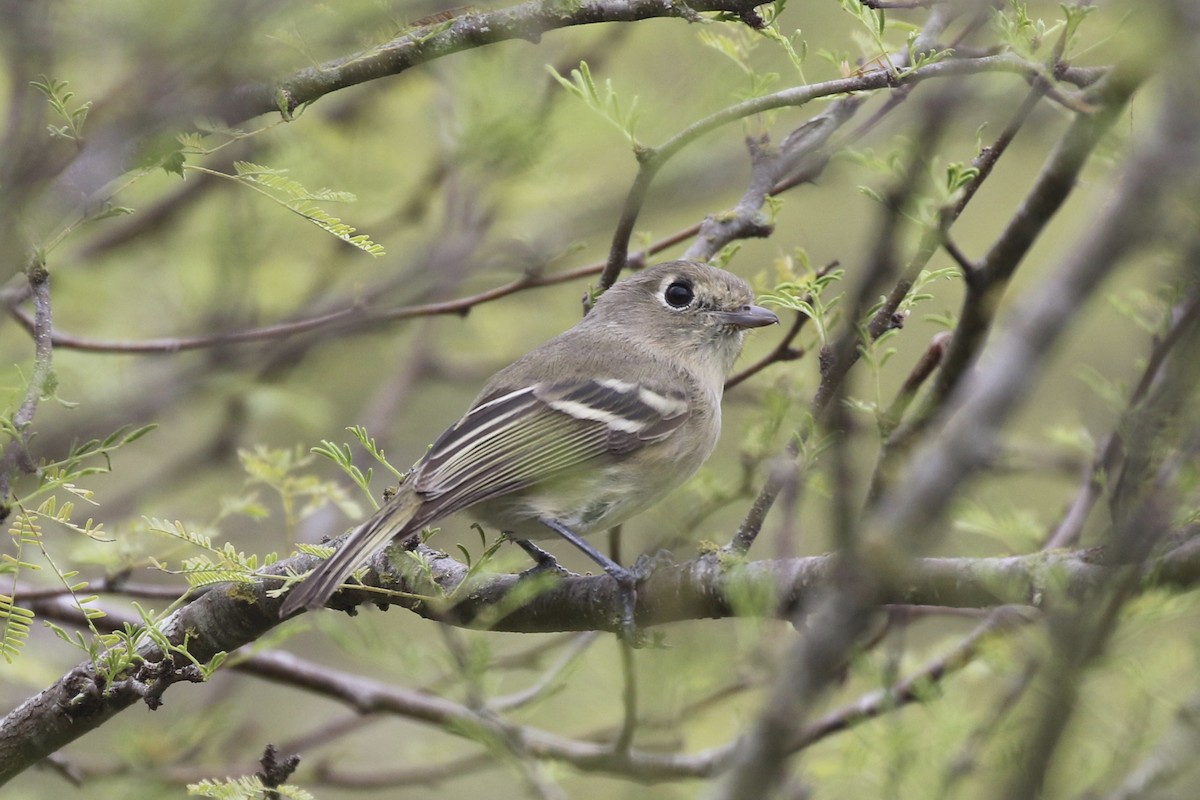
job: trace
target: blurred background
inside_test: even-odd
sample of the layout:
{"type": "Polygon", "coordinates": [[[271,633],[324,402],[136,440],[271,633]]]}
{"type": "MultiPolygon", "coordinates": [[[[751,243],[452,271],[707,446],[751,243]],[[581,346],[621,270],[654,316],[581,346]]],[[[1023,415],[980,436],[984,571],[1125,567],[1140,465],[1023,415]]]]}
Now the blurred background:
{"type": "MultiPolygon", "coordinates": [[[[347,426],[363,425],[401,470],[456,418],[494,370],[577,321],[594,275],[521,291],[456,312],[381,320],[382,312],[472,297],[530,274],[547,275],[602,264],[637,165],[626,137],[553,79],[586,61],[598,84],[610,83],[624,109],[636,100],[638,141],[653,146],[752,93],[839,78],[872,66],[862,21],[836,2],[793,3],[776,22],[804,58],[799,68],[783,48],[734,21],[692,25],[676,18],[578,27],[455,54],[324,97],[285,123],[276,113],[226,125],[208,117],[236,87],[275,79],[376,46],[446,6],[420,2],[15,2],[3,2],[3,185],[0,269],[8,298],[20,293],[31,248],[41,248],[52,283],[54,327],[66,340],[55,349],[56,396],[38,407],[32,453],[52,462],[77,443],[153,422],[156,430],[111,454],[112,472],[87,477],[96,505],[76,514],[104,523],[103,538],[45,526],[45,552],[89,580],[131,569],[129,581],[184,590],[182,579],[151,566],[179,567],[189,548],[153,530],[147,518],[177,520],[247,553],[287,555],[293,544],[338,535],[369,511],[370,501],[331,463],[308,452],[323,440],[352,442],[347,426]],[[235,160],[267,166],[309,189],[352,193],[356,201],[315,203],[384,248],[374,258],[233,179],[235,160]],[[337,321],[292,334],[188,348],[185,342],[350,310],[337,321]],[[47,132],[64,124],[32,82],[67,81],[72,110],[90,103],[79,135],[47,132]],[[180,131],[199,130],[180,173],[159,167],[180,131]]],[[[175,688],[156,714],[137,706],[67,749],[57,769],[30,770],[5,790],[5,797],[182,797],[186,783],[252,768],[267,741],[305,754],[295,780],[323,798],[529,796],[528,777],[501,752],[420,723],[353,709],[226,669],[205,686],[175,688]],[[423,786],[412,773],[468,758],[423,786]]],[[[981,557],[1032,551],[1064,507],[1147,349],[1169,260],[1151,254],[1124,269],[1084,310],[1009,432],[1002,464],[962,500],[940,554],[981,557]]],[[[613,729],[620,718],[621,677],[614,639],[450,631],[396,608],[389,613],[309,614],[262,643],[341,670],[465,701],[472,686],[498,697],[527,687],[568,652],[580,653],[518,721],[575,738],[613,729]]],[[[895,177],[880,165],[907,148],[936,80],[877,118],[889,97],[869,97],[819,177],[778,197],[771,237],[738,242],[726,265],[766,293],[782,280],[836,262],[845,275],[826,295],[854,294],[883,216],[870,191],[888,191],[895,177]]],[[[667,545],[680,560],[692,557],[700,540],[726,544],[817,386],[819,339],[810,325],[798,341],[807,355],[769,368],[727,393],[724,439],[701,476],[623,531],[622,561],[667,545]]],[[[776,621],[724,620],[670,625],[665,648],[638,653],[644,748],[695,751],[725,743],[762,702],[758,684],[791,626],[776,621]]],[[[815,745],[804,758],[824,797],[924,797],[946,753],[983,721],[970,711],[975,698],[1002,693],[1037,634],[1030,630],[994,647],[944,690],[945,697],[815,745]]],[[[1090,734],[1063,764],[1072,786],[1102,780],[1117,758],[1160,729],[1197,663],[1194,632],[1173,648],[1152,648],[1155,639],[1196,628],[1195,598],[1178,598],[1120,638],[1077,723],[1090,734]]],[[[821,100],[728,124],[690,145],[659,174],[636,225],[635,250],[729,210],[743,193],[751,170],[744,137],[768,134],[775,143],[828,105],[821,100]]],[[[979,256],[1004,227],[1070,120],[1061,104],[1041,102],[953,230],[959,248],[979,256]]],[[[1146,123],[1143,96],[1127,111],[1001,302],[1018,303],[1078,241],[1104,201],[1127,139],[1146,123]]],[[[850,389],[862,429],[872,429],[871,404],[885,405],[962,299],[961,280],[951,273],[932,280],[880,366],[856,371],[850,389]]],[[[1021,77],[997,72],[958,81],[964,96],[929,167],[934,182],[996,137],[1029,91],[1021,77]]],[[[924,618],[853,666],[831,706],[888,681],[889,670],[921,664],[973,619],[924,618]]],[[[752,557],[828,552],[828,475],[815,469],[791,522],[770,518],[752,557]]],[[[23,653],[0,667],[0,695],[7,710],[82,660],[82,653],[36,623],[23,653]]],[[[699,782],[647,785],[551,764],[545,770],[573,797],[693,797],[699,782]]],[[[28,332],[11,315],[0,319],[0,405],[15,410],[25,392],[34,352],[28,332]]],[[[1109,3],[1081,28],[1077,65],[1102,65],[1123,52],[1133,23],[1109,3]]],[[[479,534],[453,518],[430,544],[482,553],[479,534]]],[[[929,10],[890,11],[887,43],[896,53],[929,10]]],[[[741,364],[751,364],[771,350],[796,312],[785,311],[783,326],[753,333],[741,364]]],[[[1052,27],[1058,4],[1028,3],[1028,14],[1052,27]]],[[[861,436],[859,469],[870,471],[879,445],[861,436]]],[[[549,545],[570,568],[591,570],[569,547],[549,545]]],[[[524,556],[502,548],[498,568],[524,569],[524,556]]],[[[371,491],[379,498],[391,477],[377,468],[371,491]]],[[[141,598],[144,608],[163,610],[169,599],[141,598]]],[[[687,239],[648,261],[679,256],[687,239]]],[[[372,460],[354,443],[354,460],[365,470],[372,460]]],[[[940,251],[929,270],[956,266],[940,251]]],[[[53,587],[52,574],[21,579],[53,587]]],[[[980,46],[1004,38],[985,29],[980,46]]]]}

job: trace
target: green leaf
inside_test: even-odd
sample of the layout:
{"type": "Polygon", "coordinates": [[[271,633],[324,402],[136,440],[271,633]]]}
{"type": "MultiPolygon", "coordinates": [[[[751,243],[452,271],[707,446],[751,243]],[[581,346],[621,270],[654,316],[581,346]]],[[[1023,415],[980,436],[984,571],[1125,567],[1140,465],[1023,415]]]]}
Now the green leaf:
{"type": "Polygon", "coordinates": [[[551,65],[545,65],[548,71],[560,85],[617,128],[635,149],[641,149],[635,131],[639,115],[637,110],[638,98],[634,96],[626,108],[622,108],[622,103],[610,80],[606,80],[603,93],[598,88],[592,76],[587,62],[581,60],[579,68],[571,71],[569,79],[561,75],[551,65]]]}
{"type": "Polygon", "coordinates": [[[43,75],[40,80],[30,81],[30,85],[42,93],[57,116],[64,121],[64,125],[48,125],[47,130],[52,138],[61,138],[81,143],[83,139],[83,130],[91,105],[90,101],[83,103],[71,108],[70,104],[75,95],[68,88],[67,81],[59,81],[43,75]]]}
{"type": "Polygon", "coordinates": [[[234,181],[249,187],[350,245],[373,256],[381,256],[385,252],[383,246],[373,241],[365,234],[354,235],[357,229],[346,224],[315,204],[319,202],[353,202],[357,199],[352,193],[327,189],[309,190],[299,182],[287,176],[287,170],[273,168],[245,161],[235,161],[233,175],[196,166],[191,169],[222,179],[234,181]]]}
{"type": "Polygon", "coordinates": [[[33,611],[17,605],[15,599],[9,595],[0,594],[0,655],[7,663],[12,663],[24,646],[28,637],[30,626],[35,616],[33,611]]]}
{"type": "Polygon", "coordinates": [[[190,796],[204,797],[216,800],[261,800],[269,796],[268,791],[272,792],[274,796],[286,800],[315,800],[314,795],[299,787],[285,784],[268,789],[259,776],[240,776],[216,780],[205,779],[196,783],[188,784],[187,788],[190,796]]]}

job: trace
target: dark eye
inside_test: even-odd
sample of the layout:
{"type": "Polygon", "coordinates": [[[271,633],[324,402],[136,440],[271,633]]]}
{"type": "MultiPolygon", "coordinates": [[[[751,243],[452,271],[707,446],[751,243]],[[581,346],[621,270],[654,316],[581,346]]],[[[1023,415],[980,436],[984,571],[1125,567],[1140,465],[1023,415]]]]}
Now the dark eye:
{"type": "Polygon", "coordinates": [[[694,300],[695,296],[692,286],[685,282],[681,281],[677,281],[670,284],[666,289],[664,293],[664,299],[671,307],[678,308],[685,308],[694,300]]]}

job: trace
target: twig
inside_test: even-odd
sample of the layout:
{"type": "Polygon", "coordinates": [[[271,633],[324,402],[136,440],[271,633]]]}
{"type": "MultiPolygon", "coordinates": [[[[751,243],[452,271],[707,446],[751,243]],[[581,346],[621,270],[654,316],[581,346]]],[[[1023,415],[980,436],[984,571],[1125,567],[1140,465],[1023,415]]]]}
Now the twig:
{"type": "Polygon", "coordinates": [[[792,344],[806,323],[808,317],[802,313],[796,312],[792,323],[785,335],[779,340],[772,350],[755,363],[745,368],[729,378],[726,382],[724,387],[726,391],[736,386],[775,363],[795,360],[803,356],[805,351],[801,348],[795,348],[792,344]]]}
{"type": "Polygon", "coordinates": [[[949,332],[941,332],[932,337],[930,343],[904,380],[893,401],[879,417],[879,426],[881,435],[886,438],[900,421],[922,386],[939,366],[951,336],[949,332]]]}
{"type": "Polygon", "coordinates": [[[747,139],[752,168],[747,190],[729,213],[707,217],[701,225],[698,237],[685,252],[684,258],[706,260],[713,258],[724,246],[735,239],[770,236],[773,226],[760,211],[765,201],[787,177],[811,161],[814,167],[802,173],[810,181],[821,171],[828,160],[819,154],[830,137],[848,121],[862,104],[862,97],[848,96],[832,103],[828,109],[789,133],[777,148],[770,147],[768,136],[747,139]]]}
{"type": "Polygon", "coordinates": [[[869,8],[879,10],[902,10],[924,8],[928,8],[943,0],[858,0],[862,5],[869,8]]]}
{"type": "MultiPolygon", "coordinates": [[[[1116,472],[1123,450],[1119,427],[1098,446],[1096,456],[1088,466],[1067,512],[1047,538],[1044,548],[1072,547],[1078,541],[1091,510],[1103,493],[1105,476],[1112,477],[1116,472]]],[[[1167,333],[1153,349],[1137,385],[1131,395],[1124,417],[1127,421],[1135,409],[1147,395],[1153,383],[1159,376],[1165,360],[1179,342],[1184,333],[1196,324],[1196,319],[1200,314],[1200,291],[1193,288],[1194,295],[1174,321],[1167,333]]]]}
{"type": "Polygon", "coordinates": [[[636,152],[639,169],[628,193],[615,228],[607,262],[599,282],[600,287],[606,289],[614,283],[622,270],[627,266],[629,242],[649,188],[658,172],[672,156],[704,135],[729,123],[760,113],[782,107],[798,107],[818,98],[865,91],[914,85],[926,80],[994,72],[1004,72],[1022,75],[1038,75],[1040,68],[1010,54],[997,54],[974,59],[950,59],[926,65],[897,76],[889,70],[880,69],[855,76],[795,87],[743,101],[695,122],[656,147],[643,147],[636,152]]]}
{"type": "Polygon", "coordinates": [[[792,752],[805,748],[831,735],[900,706],[927,699],[929,687],[971,663],[986,638],[1029,621],[1029,617],[1018,608],[1004,607],[992,611],[984,621],[955,645],[948,653],[930,662],[915,673],[883,689],[866,694],[851,704],[831,712],[803,727],[787,745],[792,752]]]}
{"type": "MultiPolygon", "coordinates": [[[[893,251],[900,224],[909,202],[916,194],[921,181],[916,177],[925,173],[925,156],[949,119],[949,115],[939,112],[925,114],[926,128],[924,134],[916,139],[906,176],[893,182],[890,195],[884,205],[884,217],[866,276],[858,288],[850,319],[856,320],[878,295],[878,287],[895,274],[896,266],[893,251]]],[[[734,553],[745,553],[757,538],[767,515],[787,480],[792,480],[794,468],[788,465],[800,455],[802,442],[812,434],[810,428],[791,436],[777,467],[772,469],[741,524],[729,547],[734,553]]],[[[810,406],[812,420],[819,420],[827,413],[849,370],[859,358],[860,331],[852,323],[836,341],[822,352],[821,379],[810,406]]],[[[920,260],[913,260],[866,325],[866,336],[871,342],[900,323],[895,313],[915,281],[920,260]]]]}
{"type": "MultiPolygon", "coordinates": [[[[1124,105],[1123,98],[1130,90],[1115,79],[1107,91],[1101,90],[1102,110],[1095,114],[1077,116],[1043,169],[1038,179],[1009,222],[1004,231],[981,260],[968,283],[960,314],[960,320],[926,403],[927,408],[938,408],[964,375],[992,325],[997,307],[996,297],[1001,288],[1005,286],[1033,244],[1049,224],[1074,188],[1076,179],[1095,147],[1114,122],[1124,105]]],[[[988,152],[980,161],[988,170],[995,161],[988,152]]],[[[1026,113],[1036,98],[1031,93],[1021,110],[1026,113]]],[[[1019,112],[1010,125],[1010,130],[1025,117],[1019,112]]],[[[919,415],[926,418],[930,412],[926,410],[919,415]]]]}
{"type": "Polygon", "coordinates": [[[31,426],[40,401],[53,391],[53,346],[52,337],[53,323],[50,290],[50,276],[42,263],[35,263],[25,270],[35,310],[30,326],[34,342],[34,365],[24,397],[12,419],[15,436],[5,446],[0,462],[0,520],[7,516],[12,474],[18,467],[25,472],[33,472],[34,466],[26,448],[31,434],[31,426]]]}
{"type": "Polygon", "coordinates": [[[574,636],[570,645],[560,656],[558,660],[541,674],[536,682],[524,690],[490,700],[487,706],[496,711],[511,711],[542,698],[558,685],[557,679],[591,647],[599,638],[599,634],[595,632],[585,632],[574,636]]]}
{"type": "MultiPolygon", "coordinates": [[[[476,307],[527,290],[566,283],[600,273],[604,264],[593,264],[549,274],[529,273],[500,286],[458,299],[372,311],[368,303],[358,302],[313,317],[227,333],[130,341],[126,340],[106,340],[74,335],[58,329],[52,330],[50,342],[57,348],[95,353],[165,355],[191,350],[214,348],[234,344],[246,344],[285,338],[336,326],[364,331],[381,324],[409,319],[445,315],[466,315],[476,307]]],[[[701,225],[694,224],[656,241],[638,253],[635,259],[640,262],[696,235],[701,225]]],[[[14,304],[29,295],[21,294],[8,297],[10,314],[28,331],[35,331],[35,320],[14,304]]]]}
{"type": "MultiPolygon", "coordinates": [[[[59,332],[53,333],[53,344],[60,347],[91,352],[165,354],[189,350],[283,338],[331,326],[342,325],[365,328],[379,323],[446,314],[465,314],[478,305],[528,289],[568,282],[598,272],[598,267],[589,266],[547,275],[528,273],[506,284],[469,296],[452,300],[385,309],[372,310],[368,303],[359,303],[314,317],[231,333],[147,340],[136,342],[109,341],[77,337],[59,332]]],[[[33,322],[19,309],[12,309],[13,315],[28,329],[33,322]]]]}

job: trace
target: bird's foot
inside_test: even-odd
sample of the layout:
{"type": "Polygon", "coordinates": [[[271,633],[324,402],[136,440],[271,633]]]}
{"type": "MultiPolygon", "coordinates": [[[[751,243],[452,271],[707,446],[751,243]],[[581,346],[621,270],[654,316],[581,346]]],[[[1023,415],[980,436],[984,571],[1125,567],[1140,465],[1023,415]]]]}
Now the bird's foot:
{"type": "Polygon", "coordinates": [[[551,554],[527,540],[513,537],[509,537],[511,541],[518,545],[535,562],[534,566],[520,573],[521,578],[543,575],[548,573],[564,577],[574,577],[573,573],[561,566],[551,554]]]}

